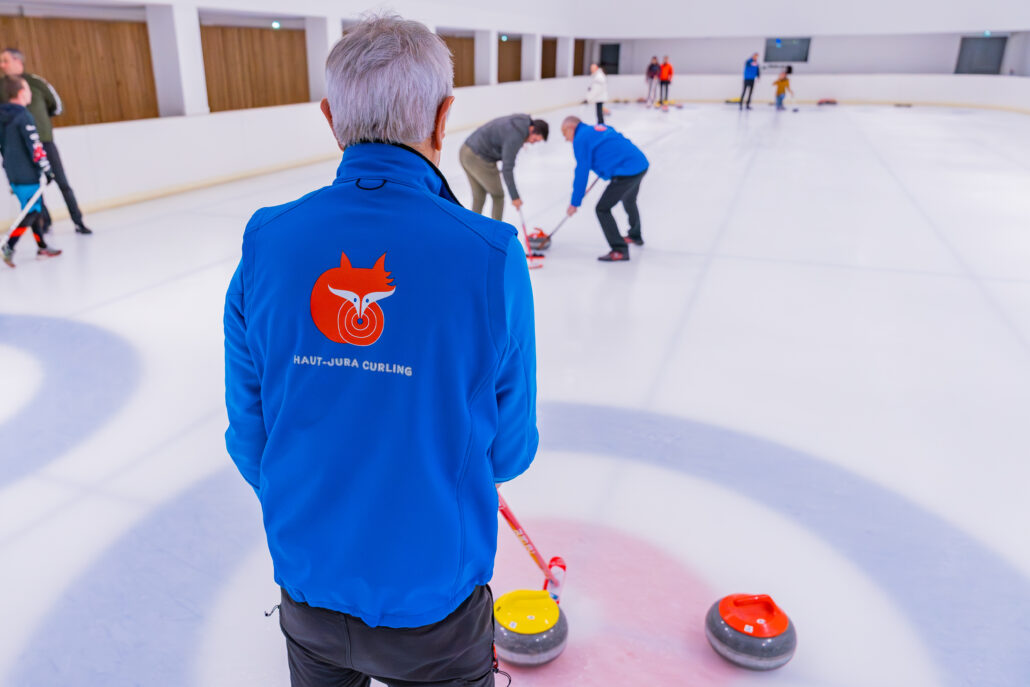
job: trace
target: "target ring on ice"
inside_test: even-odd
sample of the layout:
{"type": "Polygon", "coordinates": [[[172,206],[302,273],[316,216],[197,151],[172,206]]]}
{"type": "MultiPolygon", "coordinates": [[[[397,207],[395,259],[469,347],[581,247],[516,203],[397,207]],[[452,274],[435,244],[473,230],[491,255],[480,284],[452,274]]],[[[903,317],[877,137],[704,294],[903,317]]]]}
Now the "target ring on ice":
{"type": "Polygon", "coordinates": [[[339,309],[337,321],[339,335],[344,342],[355,345],[366,346],[375,343],[380,337],[384,328],[384,318],[381,308],[375,303],[366,306],[364,313],[359,317],[357,306],[350,302],[345,302],[339,309]]]}

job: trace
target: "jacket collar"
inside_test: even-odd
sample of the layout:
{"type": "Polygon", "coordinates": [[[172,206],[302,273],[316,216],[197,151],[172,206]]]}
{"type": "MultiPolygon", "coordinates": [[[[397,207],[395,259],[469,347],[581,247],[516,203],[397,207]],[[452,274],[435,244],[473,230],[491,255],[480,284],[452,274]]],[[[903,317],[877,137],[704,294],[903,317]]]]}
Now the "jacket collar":
{"type": "Polygon", "coordinates": [[[586,123],[581,121],[577,126],[574,135],[574,140],[581,134],[588,132],[592,130],[596,130],[596,127],[590,125],[586,123]]]}
{"type": "Polygon", "coordinates": [[[407,145],[374,141],[354,144],[347,147],[338,169],[334,185],[358,179],[383,179],[413,186],[426,188],[432,193],[460,206],[443,175],[437,167],[420,153],[407,145]]]}

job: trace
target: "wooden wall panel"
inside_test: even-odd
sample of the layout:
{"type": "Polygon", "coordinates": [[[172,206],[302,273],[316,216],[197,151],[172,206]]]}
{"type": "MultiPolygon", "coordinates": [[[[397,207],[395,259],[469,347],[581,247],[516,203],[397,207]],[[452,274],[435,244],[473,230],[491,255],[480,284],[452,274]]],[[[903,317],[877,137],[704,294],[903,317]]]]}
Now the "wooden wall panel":
{"type": "Polygon", "coordinates": [[[212,112],[308,102],[309,98],[305,36],[304,30],[216,26],[200,26],[209,105],[212,112]]]}
{"type": "Polygon", "coordinates": [[[586,49],[586,43],[585,39],[576,39],[574,43],[574,62],[573,75],[584,75],[586,72],[587,65],[585,61],[586,49]]]}
{"type": "Polygon", "coordinates": [[[64,104],[64,114],[53,119],[54,127],[120,121],[155,117],[159,114],[146,24],[142,22],[106,21],[54,18],[0,16],[0,48],[12,47],[24,52],[26,71],[46,78],[56,89],[64,104]]]}
{"type": "Polygon", "coordinates": [[[516,81],[520,81],[522,77],[522,44],[521,39],[510,38],[506,41],[498,40],[498,82],[502,83],[516,81]]]}
{"type": "Polygon", "coordinates": [[[471,86],[475,85],[475,39],[471,37],[440,35],[452,53],[454,66],[454,87],[471,86]]]}
{"type": "Polygon", "coordinates": [[[556,78],[557,45],[557,38],[543,38],[542,45],[542,78],[556,78]]]}

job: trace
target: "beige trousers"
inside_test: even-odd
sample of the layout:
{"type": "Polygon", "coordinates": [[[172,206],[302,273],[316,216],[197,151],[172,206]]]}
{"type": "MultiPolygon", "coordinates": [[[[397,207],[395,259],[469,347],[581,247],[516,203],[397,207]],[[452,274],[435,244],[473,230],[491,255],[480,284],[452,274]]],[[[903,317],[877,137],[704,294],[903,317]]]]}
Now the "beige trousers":
{"type": "Polygon", "coordinates": [[[489,162],[475,153],[467,144],[463,144],[460,150],[459,157],[460,162],[468,178],[472,191],[472,210],[481,214],[485,203],[486,194],[490,194],[492,201],[492,218],[496,220],[502,220],[504,205],[504,193],[501,176],[496,163],[489,162]]]}

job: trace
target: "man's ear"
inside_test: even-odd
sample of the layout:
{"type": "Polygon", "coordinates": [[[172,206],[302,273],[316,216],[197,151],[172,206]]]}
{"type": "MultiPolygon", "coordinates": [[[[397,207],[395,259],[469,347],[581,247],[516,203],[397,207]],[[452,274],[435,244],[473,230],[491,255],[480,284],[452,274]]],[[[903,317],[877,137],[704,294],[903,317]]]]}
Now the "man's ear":
{"type": "MultiPolygon", "coordinates": [[[[323,98],[321,101],[320,106],[322,112],[329,124],[330,128],[333,132],[334,140],[336,136],[333,127],[333,118],[327,98],[323,98]]],[[[337,143],[341,150],[343,150],[343,146],[337,143]]]]}
{"type": "Polygon", "coordinates": [[[441,151],[443,146],[443,141],[445,134],[446,121],[451,107],[454,101],[454,96],[452,95],[445,98],[441,103],[436,113],[435,124],[430,143],[433,149],[437,151],[441,151]]]}

